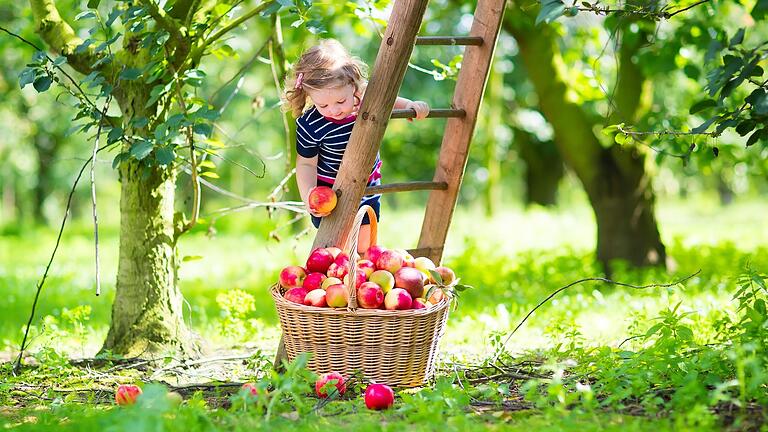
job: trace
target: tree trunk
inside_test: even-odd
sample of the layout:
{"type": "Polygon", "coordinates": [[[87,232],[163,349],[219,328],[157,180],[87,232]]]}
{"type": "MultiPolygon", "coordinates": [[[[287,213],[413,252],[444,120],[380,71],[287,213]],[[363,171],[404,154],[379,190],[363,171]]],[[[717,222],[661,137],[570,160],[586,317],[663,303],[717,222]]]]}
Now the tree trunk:
{"type": "Polygon", "coordinates": [[[515,129],[515,142],[521,158],[526,164],[525,205],[537,204],[543,206],[554,206],[557,202],[557,194],[559,183],[564,175],[564,168],[563,161],[553,141],[543,142],[539,141],[526,132],[520,129],[515,129]]]}
{"type": "Polygon", "coordinates": [[[115,298],[112,310],[112,323],[103,349],[129,356],[174,350],[185,356],[195,356],[198,351],[182,318],[182,296],[177,284],[177,261],[174,219],[175,174],[172,169],[159,167],[147,168],[133,160],[122,163],[120,168],[121,184],[120,208],[121,212],[119,262],[115,298]]]}
{"type": "MultiPolygon", "coordinates": [[[[650,179],[645,168],[646,154],[638,147],[612,145],[605,149],[593,131],[595,123],[568,95],[568,88],[563,73],[566,67],[556,45],[556,34],[550,26],[534,27],[535,8],[527,11],[508,15],[512,18],[505,20],[505,27],[516,39],[520,48],[520,54],[539,98],[540,108],[554,129],[557,148],[565,161],[582,182],[596,217],[597,227],[597,256],[607,273],[611,272],[610,262],[619,258],[637,266],[665,264],[666,258],[665,248],[661,241],[654,212],[655,199],[650,179]]],[[[633,118],[641,99],[644,80],[641,74],[632,81],[625,75],[619,79],[616,99],[622,118],[633,118]]],[[[640,74],[635,66],[619,72],[640,74]]],[[[623,50],[622,59],[629,54],[623,50]]],[[[621,67],[630,66],[631,64],[622,63],[621,67]]]]}
{"type": "Polygon", "coordinates": [[[32,213],[36,223],[45,223],[44,207],[45,201],[52,191],[52,187],[54,183],[53,161],[59,149],[59,137],[53,134],[38,130],[34,135],[33,139],[33,143],[37,157],[37,179],[33,192],[34,194],[32,206],[32,213]]]}

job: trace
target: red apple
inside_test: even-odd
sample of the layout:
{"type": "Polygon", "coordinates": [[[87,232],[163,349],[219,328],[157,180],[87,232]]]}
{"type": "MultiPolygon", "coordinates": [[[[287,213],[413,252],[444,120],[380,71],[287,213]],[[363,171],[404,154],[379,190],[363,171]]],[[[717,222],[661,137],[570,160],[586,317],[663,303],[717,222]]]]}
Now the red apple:
{"type": "MultiPolygon", "coordinates": [[[[455,273],[450,268],[443,266],[439,266],[434,269],[442,278],[442,285],[448,285],[453,282],[456,278],[455,273]]],[[[431,278],[435,283],[434,278],[431,278]]]]}
{"type": "Polygon", "coordinates": [[[288,289],[302,286],[302,284],[306,275],[304,268],[297,266],[289,266],[282,269],[280,273],[279,280],[280,286],[288,289]]]}
{"type": "Polygon", "coordinates": [[[348,273],[348,266],[341,265],[336,262],[333,262],[328,269],[327,274],[329,277],[342,278],[348,273]]]}
{"type": "Polygon", "coordinates": [[[435,288],[432,293],[428,299],[429,303],[434,304],[432,305],[437,304],[441,302],[445,298],[445,294],[443,290],[440,288],[435,288]]]}
{"type": "Polygon", "coordinates": [[[343,395],[346,390],[346,386],[344,378],[339,372],[330,372],[320,376],[315,383],[315,388],[317,396],[321,398],[328,398],[328,390],[331,389],[331,393],[334,394],[332,389],[335,385],[339,395],[343,395]]]}
{"type": "Polygon", "coordinates": [[[404,261],[403,256],[399,253],[395,251],[391,250],[387,250],[382,252],[376,262],[377,269],[383,269],[388,271],[394,274],[398,270],[403,266],[404,261]]]}
{"type": "Polygon", "coordinates": [[[387,249],[382,246],[378,245],[371,245],[364,255],[364,258],[374,263],[375,264],[382,253],[387,249]]]}
{"type": "Polygon", "coordinates": [[[428,301],[423,298],[414,298],[412,304],[412,309],[428,309],[428,308],[433,305],[428,301]]]}
{"type": "Polygon", "coordinates": [[[336,284],[341,284],[342,280],[338,278],[334,277],[328,277],[321,283],[321,288],[325,290],[326,289],[330,286],[336,284]]]}
{"type": "Polygon", "coordinates": [[[333,247],[327,247],[326,250],[330,252],[334,258],[335,259],[342,251],[340,248],[331,246],[333,247]]]}
{"type": "Polygon", "coordinates": [[[323,273],[309,273],[301,286],[309,291],[321,288],[321,286],[326,277],[323,273]]]}
{"type": "Polygon", "coordinates": [[[372,282],[364,282],[357,290],[357,300],[358,304],[361,308],[372,309],[378,309],[384,301],[384,294],[380,286],[372,282]]]}
{"type": "Polygon", "coordinates": [[[366,259],[362,259],[357,262],[357,271],[365,273],[366,277],[370,278],[371,274],[376,270],[375,265],[372,261],[366,259]]]}
{"type": "Polygon", "coordinates": [[[259,392],[259,391],[255,384],[253,383],[247,382],[249,383],[245,383],[241,386],[241,390],[245,390],[253,396],[258,396],[259,392]]]}
{"type": "Polygon", "coordinates": [[[115,394],[115,400],[117,404],[122,406],[134,404],[139,395],[143,392],[139,387],[135,385],[125,384],[120,384],[115,394]]]}
{"type": "Polygon", "coordinates": [[[384,384],[370,384],[366,389],[364,395],[365,404],[368,409],[379,410],[387,409],[393,406],[394,402],[394,392],[390,387],[384,384]]]}
{"type": "Polygon", "coordinates": [[[402,267],[394,274],[395,280],[395,287],[406,289],[413,298],[423,297],[424,293],[424,287],[425,277],[418,269],[409,267],[402,267]]]}
{"type": "MultiPolygon", "coordinates": [[[[366,281],[366,277],[364,273],[360,272],[356,272],[355,275],[356,278],[355,287],[358,288],[366,281]]],[[[343,279],[343,283],[346,284],[349,282],[349,274],[346,274],[343,279]]]]}
{"type": "Polygon", "coordinates": [[[412,304],[412,298],[410,294],[405,290],[401,288],[394,288],[386,294],[385,299],[385,306],[387,310],[406,310],[411,308],[412,304]]]}
{"type": "Polygon", "coordinates": [[[284,294],[284,298],[289,301],[300,304],[304,305],[304,300],[309,291],[305,288],[301,287],[302,288],[293,288],[289,290],[284,294]]]}
{"type": "Polygon", "coordinates": [[[317,248],[310,253],[305,267],[307,272],[311,273],[315,272],[325,274],[327,271],[329,266],[333,263],[334,259],[333,254],[325,248],[317,248]]]}
{"type": "Polygon", "coordinates": [[[328,306],[337,308],[344,307],[348,305],[349,298],[346,285],[342,284],[330,285],[326,290],[326,299],[328,306]]]}
{"type": "Polygon", "coordinates": [[[330,187],[324,186],[316,186],[310,190],[307,200],[310,209],[317,213],[329,213],[334,209],[337,203],[337,198],[335,192],[330,187]]]}
{"type": "Polygon", "coordinates": [[[414,259],[414,267],[419,270],[429,279],[431,279],[431,274],[430,276],[429,270],[434,270],[436,267],[434,263],[430,258],[426,257],[418,257],[414,259]]]}
{"type": "Polygon", "coordinates": [[[369,280],[379,285],[382,289],[385,295],[395,286],[395,280],[394,275],[386,270],[376,270],[370,275],[369,280]]]}
{"type": "Polygon", "coordinates": [[[304,302],[305,305],[309,305],[317,307],[327,307],[326,291],[321,288],[319,288],[308,292],[305,297],[304,302]]]}

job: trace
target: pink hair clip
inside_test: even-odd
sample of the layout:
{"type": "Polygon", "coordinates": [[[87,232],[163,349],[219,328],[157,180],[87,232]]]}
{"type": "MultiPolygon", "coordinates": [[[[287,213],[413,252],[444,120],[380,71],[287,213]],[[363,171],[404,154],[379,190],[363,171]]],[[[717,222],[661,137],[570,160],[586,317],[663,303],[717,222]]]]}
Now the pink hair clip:
{"type": "Polygon", "coordinates": [[[301,88],[303,83],[304,73],[301,72],[297,74],[295,85],[294,89],[299,89],[301,88]]]}

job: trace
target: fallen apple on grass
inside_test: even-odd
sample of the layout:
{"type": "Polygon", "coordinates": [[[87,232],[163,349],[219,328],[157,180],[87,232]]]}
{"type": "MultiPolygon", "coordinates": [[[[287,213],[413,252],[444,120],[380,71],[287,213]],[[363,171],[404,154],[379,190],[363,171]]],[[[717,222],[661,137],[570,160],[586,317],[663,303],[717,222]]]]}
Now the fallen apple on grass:
{"type": "Polygon", "coordinates": [[[333,388],[334,386],[339,396],[344,394],[346,390],[346,386],[344,378],[339,372],[330,372],[320,376],[316,381],[315,388],[317,396],[321,398],[327,398],[329,395],[334,393],[333,388]]]}
{"type": "Polygon", "coordinates": [[[364,399],[366,407],[373,410],[383,410],[392,407],[394,403],[394,392],[390,387],[384,384],[370,384],[366,389],[364,395],[364,399]]]}
{"type": "Polygon", "coordinates": [[[115,394],[115,400],[118,405],[124,406],[129,405],[133,405],[138,397],[142,392],[141,388],[135,385],[127,384],[120,384],[115,394]]]}

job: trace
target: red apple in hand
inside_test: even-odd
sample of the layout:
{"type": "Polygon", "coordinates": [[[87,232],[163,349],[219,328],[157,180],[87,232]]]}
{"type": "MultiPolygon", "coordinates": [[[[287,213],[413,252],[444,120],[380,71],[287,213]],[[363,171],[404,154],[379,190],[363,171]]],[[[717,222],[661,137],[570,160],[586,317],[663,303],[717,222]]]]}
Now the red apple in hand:
{"type": "Polygon", "coordinates": [[[280,286],[288,289],[302,286],[302,284],[306,276],[306,272],[302,267],[296,266],[290,266],[283,268],[280,274],[279,279],[280,286]]]}
{"type": "Polygon", "coordinates": [[[364,399],[367,408],[374,410],[380,410],[387,409],[393,406],[394,402],[394,392],[390,387],[384,384],[371,384],[365,389],[364,399]]]}
{"type": "MultiPolygon", "coordinates": [[[[339,395],[344,395],[346,388],[344,377],[339,372],[330,372],[320,376],[315,384],[315,388],[317,396],[323,398],[328,398],[328,389],[335,386],[339,395]]],[[[332,389],[330,393],[333,393],[332,389]]]]}
{"type": "Polygon", "coordinates": [[[315,272],[324,274],[327,272],[328,268],[334,261],[334,257],[332,253],[325,248],[317,248],[310,253],[305,267],[307,272],[311,273],[315,272]]]}
{"type": "Polygon", "coordinates": [[[117,404],[123,406],[127,405],[131,405],[135,403],[137,398],[143,391],[137,386],[128,384],[123,384],[118,386],[118,388],[115,394],[115,400],[117,404]]]}
{"type": "Polygon", "coordinates": [[[357,290],[357,300],[359,307],[367,309],[378,309],[384,301],[384,294],[380,286],[372,282],[364,282],[357,290]]]}
{"type": "Polygon", "coordinates": [[[337,203],[337,198],[335,192],[330,187],[324,186],[316,186],[310,190],[309,195],[307,199],[309,208],[316,213],[322,214],[329,213],[334,209],[337,203]]]}

